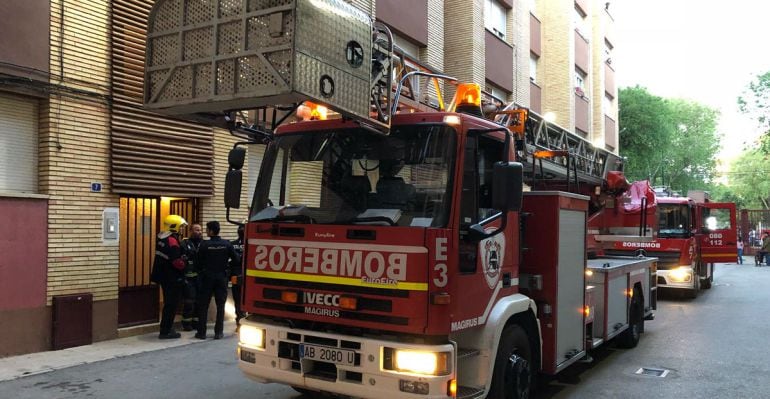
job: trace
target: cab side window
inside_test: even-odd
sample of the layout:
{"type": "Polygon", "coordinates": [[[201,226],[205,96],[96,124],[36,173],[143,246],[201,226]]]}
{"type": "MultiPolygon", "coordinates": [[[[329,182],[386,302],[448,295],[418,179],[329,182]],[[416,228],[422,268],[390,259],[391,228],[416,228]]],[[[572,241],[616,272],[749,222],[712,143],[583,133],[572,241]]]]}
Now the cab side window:
{"type": "Polygon", "coordinates": [[[480,223],[485,224],[491,222],[501,211],[492,208],[492,192],[493,168],[495,163],[505,160],[504,155],[504,142],[488,135],[468,136],[465,152],[463,171],[460,224],[460,272],[473,274],[476,270],[478,242],[469,242],[465,237],[467,229],[471,225],[480,223]]]}

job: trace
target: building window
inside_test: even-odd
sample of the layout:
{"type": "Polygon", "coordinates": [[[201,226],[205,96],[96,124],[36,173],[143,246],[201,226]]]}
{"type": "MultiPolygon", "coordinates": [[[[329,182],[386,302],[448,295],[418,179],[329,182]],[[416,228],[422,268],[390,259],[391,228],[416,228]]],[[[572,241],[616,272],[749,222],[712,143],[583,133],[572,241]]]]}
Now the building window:
{"type": "Polygon", "coordinates": [[[603,57],[604,55],[604,61],[609,65],[613,64],[612,63],[612,57],[611,59],[613,47],[611,43],[605,39],[604,44],[604,52],[603,57]]]}
{"type": "Polygon", "coordinates": [[[587,37],[586,21],[585,19],[586,15],[575,5],[573,17],[575,25],[575,28],[582,36],[587,37]]]}
{"type": "Polygon", "coordinates": [[[585,85],[586,75],[579,70],[575,70],[575,93],[581,97],[585,97],[586,83],[585,85]]]}
{"type": "Polygon", "coordinates": [[[497,86],[487,82],[486,85],[485,90],[494,97],[504,102],[508,101],[509,92],[497,86]]]}
{"type": "Polygon", "coordinates": [[[613,98],[605,93],[605,95],[603,99],[603,111],[605,115],[612,116],[614,107],[613,106],[613,98]]]}
{"type": "Polygon", "coordinates": [[[38,193],[38,104],[37,100],[19,96],[0,94],[0,144],[0,186],[0,192],[9,192],[38,193]]]}
{"type": "Polygon", "coordinates": [[[534,83],[538,82],[537,81],[537,73],[539,57],[536,55],[531,53],[530,56],[529,71],[530,81],[534,83]]]}
{"type": "Polygon", "coordinates": [[[496,0],[485,0],[484,14],[485,28],[492,32],[501,39],[505,39],[507,28],[507,10],[496,0]]]}

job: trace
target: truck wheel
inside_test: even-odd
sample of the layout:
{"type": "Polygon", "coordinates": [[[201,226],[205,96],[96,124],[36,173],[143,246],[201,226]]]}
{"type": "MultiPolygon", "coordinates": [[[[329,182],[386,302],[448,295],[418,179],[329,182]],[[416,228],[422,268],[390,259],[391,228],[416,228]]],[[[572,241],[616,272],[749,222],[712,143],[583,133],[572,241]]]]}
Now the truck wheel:
{"type": "Polygon", "coordinates": [[[708,273],[708,277],[705,279],[701,280],[701,285],[700,285],[702,289],[710,289],[712,286],[713,279],[714,265],[712,264],[708,264],[707,268],[710,268],[710,273],[708,273]]]}
{"type": "Polygon", "coordinates": [[[701,288],[704,289],[710,289],[712,286],[713,276],[709,276],[711,277],[701,280],[701,288]]]}
{"type": "Polygon", "coordinates": [[[532,362],[532,350],[526,333],[522,327],[517,325],[510,325],[503,330],[495,361],[491,386],[487,399],[529,399],[532,385],[534,382],[534,374],[532,362]]]}
{"type": "Polygon", "coordinates": [[[629,327],[618,336],[618,345],[623,348],[633,348],[637,346],[644,328],[644,311],[643,307],[644,301],[640,290],[634,289],[631,303],[629,306],[629,327]]]}

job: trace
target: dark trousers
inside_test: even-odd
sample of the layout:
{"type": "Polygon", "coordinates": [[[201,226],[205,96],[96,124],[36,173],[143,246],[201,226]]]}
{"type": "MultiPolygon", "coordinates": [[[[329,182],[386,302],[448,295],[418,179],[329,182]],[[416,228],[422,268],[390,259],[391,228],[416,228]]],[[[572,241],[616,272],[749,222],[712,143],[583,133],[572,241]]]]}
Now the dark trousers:
{"type": "Polygon", "coordinates": [[[242,318],[245,314],[241,308],[241,284],[233,284],[231,288],[233,299],[236,317],[238,319],[242,318]]]}
{"type": "Polygon", "coordinates": [[[196,304],[199,289],[198,286],[199,285],[197,277],[187,277],[185,283],[183,294],[183,305],[182,324],[186,329],[191,328],[197,328],[198,320],[197,314],[198,310],[196,304]]]}
{"type": "Polygon", "coordinates": [[[181,291],[181,285],[175,281],[166,281],[161,284],[164,300],[164,305],[162,310],[162,314],[160,326],[160,334],[169,334],[173,328],[173,325],[176,312],[179,303],[181,291]]]}
{"type": "Polygon", "coordinates": [[[224,276],[204,276],[201,277],[200,295],[198,297],[198,334],[205,335],[207,327],[207,314],[212,295],[214,296],[216,307],[216,318],[214,330],[216,334],[223,334],[224,311],[227,295],[227,278],[224,276]]]}

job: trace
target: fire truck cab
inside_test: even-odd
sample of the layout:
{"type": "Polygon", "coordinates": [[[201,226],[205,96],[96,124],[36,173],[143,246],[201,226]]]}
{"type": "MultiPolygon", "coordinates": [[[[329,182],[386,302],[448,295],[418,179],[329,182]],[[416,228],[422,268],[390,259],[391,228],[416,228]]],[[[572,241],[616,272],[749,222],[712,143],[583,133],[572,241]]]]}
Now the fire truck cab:
{"type": "Polygon", "coordinates": [[[659,288],[682,290],[687,297],[695,298],[701,289],[710,289],[713,282],[714,263],[736,261],[737,244],[735,203],[711,203],[707,193],[700,191],[690,191],[687,197],[676,196],[669,190],[655,189],[655,207],[649,208],[648,229],[655,239],[645,243],[617,242],[607,254],[621,254],[638,253],[659,258],[657,274],[659,288]]]}

